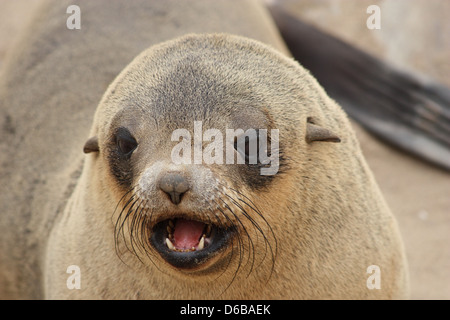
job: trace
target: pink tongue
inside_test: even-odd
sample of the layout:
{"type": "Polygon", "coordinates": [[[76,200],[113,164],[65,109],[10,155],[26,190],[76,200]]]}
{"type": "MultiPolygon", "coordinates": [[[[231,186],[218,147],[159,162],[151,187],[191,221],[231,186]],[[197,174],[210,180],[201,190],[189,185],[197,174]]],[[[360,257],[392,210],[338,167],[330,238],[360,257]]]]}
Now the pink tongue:
{"type": "Polygon", "coordinates": [[[184,249],[182,250],[191,249],[197,246],[202,235],[204,228],[205,224],[200,222],[191,220],[177,219],[175,223],[173,237],[173,245],[178,249],[184,249]]]}

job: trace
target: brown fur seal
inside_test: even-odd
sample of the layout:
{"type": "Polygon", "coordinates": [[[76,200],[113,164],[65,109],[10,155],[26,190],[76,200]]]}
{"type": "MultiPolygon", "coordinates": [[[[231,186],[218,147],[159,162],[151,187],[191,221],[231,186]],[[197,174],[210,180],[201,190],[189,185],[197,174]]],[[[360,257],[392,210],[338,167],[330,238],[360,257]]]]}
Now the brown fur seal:
{"type": "MultiPolygon", "coordinates": [[[[197,2],[183,8],[147,4],[157,17],[141,19],[135,13],[145,10],[136,3],[109,2],[103,11],[95,10],[99,3],[84,4],[82,29],[87,28],[86,35],[59,31],[58,13],[64,3],[44,8],[35,25],[50,21],[44,28],[33,28],[37,40],[27,42],[24,63],[10,62],[10,70],[16,71],[2,84],[0,94],[4,123],[3,130],[9,134],[9,144],[1,143],[1,152],[6,155],[10,145],[15,145],[15,157],[23,162],[2,161],[9,183],[18,189],[1,193],[5,216],[0,225],[2,237],[0,279],[3,296],[25,298],[193,298],[257,299],[340,298],[403,298],[408,294],[406,264],[395,220],[386,205],[366,164],[345,114],[302,67],[274,49],[254,40],[224,34],[192,35],[160,43],[184,33],[184,25],[192,32],[225,32],[243,35],[263,41],[283,50],[270,22],[259,24],[268,16],[254,2],[197,2]],[[202,121],[204,134],[209,129],[266,129],[279,131],[279,167],[275,175],[260,175],[263,163],[234,165],[206,164],[193,165],[173,164],[171,151],[176,143],[171,138],[175,130],[183,128],[195,136],[195,121],[202,121]],[[204,21],[198,26],[198,12],[226,12],[226,18],[233,9],[237,12],[237,22],[223,18],[216,27],[204,21]],[[95,106],[106,86],[134,55],[143,50],[143,43],[155,45],[142,53],[125,68],[108,88],[98,106],[89,138],[85,143],[95,106]],[[140,33],[125,37],[130,24],[111,26],[104,24],[123,12],[140,33]],[[381,289],[368,289],[368,267],[377,265],[381,271],[381,289]],[[69,288],[67,270],[74,265],[79,268],[81,283],[79,289],[69,288]],[[167,34],[155,36],[144,30],[159,25],[158,17],[163,17],[167,24],[167,34]],[[34,89],[53,68],[55,77],[48,79],[43,88],[34,89]],[[83,144],[87,156],[83,159],[80,151],[83,144]],[[260,12],[252,20],[247,12],[260,12]],[[18,124],[30,121],[27,130],[18,124]],[[105,47],[114,54],[105,57],[105,47]]],[[[236,145],[228,143],[237,155],[236,145]]]]}

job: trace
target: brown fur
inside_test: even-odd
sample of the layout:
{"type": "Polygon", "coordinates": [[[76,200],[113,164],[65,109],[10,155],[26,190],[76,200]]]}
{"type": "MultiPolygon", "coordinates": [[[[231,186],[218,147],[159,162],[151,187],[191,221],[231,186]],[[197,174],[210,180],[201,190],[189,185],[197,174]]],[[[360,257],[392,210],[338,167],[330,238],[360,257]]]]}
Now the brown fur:
{"type": "MultiPolygon", "coordinates": [[[[2,237],[0,285],[3,296],[27,298],[288,298],[401,298],[407,295],[406,263],[395,220],[386,205],[360,151],[358,144],[345,114],[325,93],[310,75],[296,63],[270,48],[252,40],[226,35],[190,36],[156,46],[143,53],[120,74],[106,92],[98,107],[90,135],[98,137],[99,153],[89,154],[83,164],[82,149],[96,104],[107,85],[131,58],[146,47],[177,36],[185,32],[225,32],[245,35],[284,49],[264,11],[252,2],[198,3],[187,8],[174,7],[168,11],[172,19],[163,33],[148,33],[161,22],[156,19],[130,19],[142,33],[126,36],[129,25],[104,25],[119,3],[103,8],[105,16],[89,17],[90,8],[83,9],[83,26],[94,24],[106,34],[101,37],[95,32],[80,35],[61,28],[57,21],[45,24],[47,14],[57,16],[57,5],[48,6],[36,20],[35,40],[26,39],[23,55],[10,61],[0,93],[3,117],[10,127],[8,144],[0,143],[2,153],[7,154],[13,144],[15,159],[22,159],[21,163],[1,158],[7,181],[17,188],[0,193],[6,214],[0,225],[2,237]],[[235,254],[227,268],[219,266],[210,273],[187,274],[173,269],[157,258],[140,255],[141,261],[129,251],[118,257],[115,246],[113,214],[124,192],[111,175],[105,147],[115,117],[128,97],[137,107],[126,103],[126,120],[137,122],[142,137],[150,134],[145,120],[136,114],[151,114],[153,102],[144,89],[160,84],[149,75],[166,76],[170,64],[203,50],[203,46],[223,48],[224,55],[219,58],[207,51],[202,55],[201,70],[228,89],[230,83],[251,84],[253,90],[241,92],[248,99],[238,105],[227,94],[219,100],[222,109],[238,115],[248,108],[265,109],[274,128],[280,129],[280,141],[287,159],[285,171],[264,190],[255,192],[242,182],[234,166],[228,169],[210,168],[214,175],[225,183],[228,193],[236,185],[258,207],[268,224],[257,217],[274,255],[270,254],[260,234],[249,232],[254,244],[255,262],[253,266],[248,243],[243,246],[244,262],[236,274],[239,257],[235,254]],[[307,119],[339,136],[341,143],[306,142],[307,119]],[[370,290],[366,288],[367,267],[374,264],[381,267],[382,290],[370,290]],[[81,267],[82,290],[67,290],[67,267],[74,264],[81,267]],[[207,9],[211,12],[222,12],[226,15],[213,27],[193,14],[207,9]],[[41,76],[51,73],[56,75],[42,86],[41,76]],[[253,8],[259,13],[253,17],[246,16],[253,8]],[[29,133],[21,124],[25,123],[34,130],[29,133]],[[139,108],[149,109],[140,113],[139,108]]],[[[187,125],[174,119],[175,123],[164,123],[154,139],[163,145],[141,154],[138,177],[157,159],[167,159],[167,147],[172,129],[187,125]]],[[[205,92],[172,86],[175,81],[167,86],[166,95],[179,102],[204,96],[205,92]]],[[[223,128],[231,119],[221,113],[209,115],[211,127],[223,128]]],[[[167,115],[177,111],[174,106],[161,105],[167,115]]],[[[197,77],[199,89],[208,81],[207,77],[197,77]]],[[[130,10],[145,10],[132,4],[130,10]]],[[[188,117],[192,122],[197,108],[188,117]]]]}

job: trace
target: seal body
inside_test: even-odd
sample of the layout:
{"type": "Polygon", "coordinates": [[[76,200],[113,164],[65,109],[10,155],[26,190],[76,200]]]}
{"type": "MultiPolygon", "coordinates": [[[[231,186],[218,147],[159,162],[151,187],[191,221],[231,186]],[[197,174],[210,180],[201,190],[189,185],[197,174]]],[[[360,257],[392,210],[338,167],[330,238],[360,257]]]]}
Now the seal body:
{"type": "Polygon", "coordinates": [[[81,2],[83,16],[81,33],[60,29],[65,17],[59,14],[64,3],[48,4],[36,18],[33,37],[25,38],[22,55],[10,61],[0,93],[4,123],[3,129],[10,139],[1,144],[2,155],[14,144],[17,162],[1,158],[6,178],[11,183],[1,195],[6,214],[0,225],[2,236],[0,280],[3,296],[21,298],[272,299],[327,298],[403,298],[408,294],[405,256],[395,220],[386,205],[364,160],[346,115],[326,94],[304,68],[278,51],[286,51],[265,11],[255,2],[194,2],[185,7],[177,2],[128,3],[108,1],[108,5],[81,2]],[[230,129],[251,129],[268,130],[272,156],[277,155],[277,170],[270,175],[260,175],[268,163],[249,164],[248,150],[223,137],[224,158],[228,147],[236,158],[245,158],[244,164],[198,163],[173,163],[173,133],[182,128],[182,141],[195,137],[200,124],[202,155],[211,144],[207,138],[230,129]],[[379,267],[378,288],[370,287],[370,266],[379,267]],[[79,287],[70,286],[72,266],[76,266],[79,287]],[[119,14],[123,23],[107,24],[119,14]],[[178,37],[187,32],[202,33],[178,37]]]}

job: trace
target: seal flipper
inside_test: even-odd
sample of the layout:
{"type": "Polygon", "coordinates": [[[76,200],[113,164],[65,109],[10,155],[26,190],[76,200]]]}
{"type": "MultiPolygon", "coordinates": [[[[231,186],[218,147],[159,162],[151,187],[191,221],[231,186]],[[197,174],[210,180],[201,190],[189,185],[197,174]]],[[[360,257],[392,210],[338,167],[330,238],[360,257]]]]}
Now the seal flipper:
{"type": "Polygon", "coordinates": [[[398,71],[385,63],[301,21],[285,12],[280,7],[274,6],[269,8],[274,19],[284,39],[295,58],[315,76],[330,96],[338,102],[350,116],[376,136],[398,147],[450,171],[450,89],[439,84],[423,80],[417,75],[398,71]]]}

